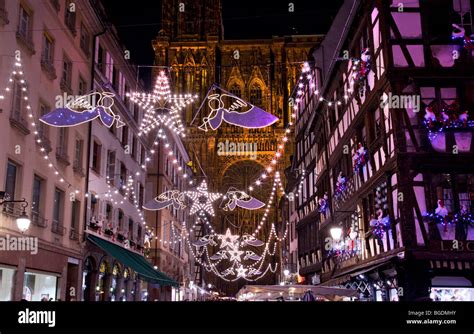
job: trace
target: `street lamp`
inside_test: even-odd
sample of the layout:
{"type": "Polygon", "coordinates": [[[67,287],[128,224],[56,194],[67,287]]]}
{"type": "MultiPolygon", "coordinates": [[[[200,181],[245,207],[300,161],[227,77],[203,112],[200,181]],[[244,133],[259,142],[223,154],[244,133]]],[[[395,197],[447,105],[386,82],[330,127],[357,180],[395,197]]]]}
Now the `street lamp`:
{"type": "Polygon", "coordinates": [[[31,221],[29,217],[26,212],[26,208],[28,205],[28,203],[24,197],[20,200],[15,200],[5,199],[6,195],[4,191],[0,191],[0,205],[3,205],[7,203],[22,203],[22,210],[21,214],[17,217],[16,222],[18,229],[23,233],[27,230],[28,230],[31,223],[31,221]]]}
{"type": "Polygon", "coordinates": [[[339,227],[333,227],[335,228],[331,228],[330,231],[331,236],[334,241],[339,241],[341,237],[342,233],[342,229],[339,227]]]}

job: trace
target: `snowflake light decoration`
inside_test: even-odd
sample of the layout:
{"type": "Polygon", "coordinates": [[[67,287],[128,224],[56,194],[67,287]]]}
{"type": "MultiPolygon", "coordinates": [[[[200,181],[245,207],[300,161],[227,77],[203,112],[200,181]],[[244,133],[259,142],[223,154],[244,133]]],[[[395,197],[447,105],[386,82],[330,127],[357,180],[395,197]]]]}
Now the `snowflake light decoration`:
{"type": "Polygon", "coordinates": [[[206,213],[212,216],[216,215],[215,214],[213,206],[212,207],[213,202],[223,196],[219,193],[211,193],[208,191],[207,182],[204,180],[196,189],[195,191],[187,191],[183,193],[187,196],[193,201],[190,211],[191,216],[192,215],[199,212],[199,215],[205,215],[206,213]]]}
{"type": "Polygon", "coordinates": [[[158,74],[153,92],[148,94],[138,92],[126,93],[132,102],[136,103],[145,110],[145,114],[139,129],[139,135],[148,133],[157,126],[164,125],[176,132],[184,137],[184,127],[182,123],[180,113],[183,108],[195,101],[198,95],[186,94],[172,94],[170,89],[169,80],[164,70],[158,74]]]}

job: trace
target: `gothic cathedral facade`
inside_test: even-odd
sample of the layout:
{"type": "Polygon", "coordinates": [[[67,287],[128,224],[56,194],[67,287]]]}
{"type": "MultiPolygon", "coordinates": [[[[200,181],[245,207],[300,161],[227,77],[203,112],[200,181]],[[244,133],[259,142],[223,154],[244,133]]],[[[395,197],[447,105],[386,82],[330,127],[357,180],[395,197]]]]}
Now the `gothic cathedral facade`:
{"type": "MultiPolygon", "coordinates": [[[[278,139],[282,136],[291,115],[288,99],[300,74],[302,62],[308,60],[313,48],[317,46],[323,38],[319,35],[297,35],[278,37],[274,36],[268,39],[226,40],[224,36],[222,5],[220,0],[162,0],[162,29],[152,44],[155,54],[155,65],[169,67],[172,87],[176,93],[198,93],[201,101],[181,115],[186,124],[186,134],[185,143],[198,179],[206,179],[211,190],[223,192],[232,187],[245,191],[270,162],[275,153],[278,139]],[[223,125],[215,131],[204,132],[198,128],[207,114],[207,101],[203,101],[208,91],[214,84],[278,117],[279,121],[271,126],[261,129],[247,129],[230,125],[223,125]],[[204,107],[197,113],[201,102],[204,107]]],[[[253,211],[238,209],[229,213],[222,214],[222,209],[213,219],[214,227],[218,233],[223,233],[230,227],[234,234],[252,233],[264,213],[263,209],[253,211]]],[[[254,190],[252,195],[266,202],[271,190],[271,180],[254,190]]],[[[285,159],[281,160],[280,171],[288,166],[292,148],[288,144],[285,159]]],[[[271,223],[260,231],[262,237],[269,234],[271,223]]],[[[267,283],[272,283],[272,277],[267,279],[267,283]]]]}

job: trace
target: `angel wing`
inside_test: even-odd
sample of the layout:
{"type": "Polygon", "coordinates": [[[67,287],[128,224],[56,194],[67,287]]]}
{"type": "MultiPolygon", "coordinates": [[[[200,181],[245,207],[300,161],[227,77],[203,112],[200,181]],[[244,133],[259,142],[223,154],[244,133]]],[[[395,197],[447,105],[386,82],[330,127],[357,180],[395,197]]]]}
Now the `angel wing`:
{"type": "Polygon", "coordinates": [[[246,234],[245,233],[242,237],[242,242],[244,245],[248,245],[252,246],[259,247],[264,245],[264,242],[255,238],[254,236],[246,234]]]}
{"type": "Polygon", "coordinates": [[[230,124],[246,128],[262,128],[270,125],[278,121],[277,117],[253,105],[234,95],[228,94],[213,94],[208,97],[209,101],[208,103],[211,110],[210,114],[206,117],[203,118],[203,123],[199,128],[202,130],[207,131],[208,124],[213,131],[220,127],[223,121],[224,121],[230,124]],[[213,102],[218,102],[216,106],[213,102]]]}

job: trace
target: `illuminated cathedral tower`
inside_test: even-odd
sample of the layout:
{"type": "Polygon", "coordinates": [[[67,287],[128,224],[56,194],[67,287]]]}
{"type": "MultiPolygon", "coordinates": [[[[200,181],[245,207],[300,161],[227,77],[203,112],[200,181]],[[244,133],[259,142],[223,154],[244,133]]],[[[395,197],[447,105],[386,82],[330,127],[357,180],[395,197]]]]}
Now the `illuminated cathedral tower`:
{"type": "MultiPolygon", "coordinates": [[[[187,109],[183,117],[187,126],[187,134],[185,142],[196,172],[200,179],[206,178],[210,189],[225,193],[230,186],[246,191],[269,164],[277,148],[277,141],[283,134],[291,112],[287,101],[300,74],[301,62],[307,60],[310,52],[321,40],[323,36],[315,35],[273,37],[269,39],[237,40],[225,40],[224,35],[221,0],[163,0],[162,9],[162,27],[156,39],[152,43],[155,53],[155,65],[170,66],[172,84],[179,93],[194,92],[201,96],[201,103],[211,85],[216,84],[237,96],[277,116],[280,120],[273,125],[262,129],[246,129],[229,125],[223,125],[216,131],[203,132],[197,128],[202,124],[202,118],[209,113],[206,101],[200,114],[196,114],[199,104],[187,109]],[[219,154],[219,146],[226,143],[245,144],[257,151],[239,155],[219,154]]],[[[234,234],[253,233],[263,214],[263,210],[252,211],[239,209],[230,213],[217,209],[217,216],[212,219],[217,233],[224,233],[226,228],[231,228],[234,234]]],[[[267,180],[251,194],[266,203],[272,186],[272,180],[267,180]]],[[[259,238],[263,240],[268,236],[272,222],[282,226],[281,218],[274,214],[265,228],[260,230],[259,238]]],[[[281,161],[280,172],[289,164],[291,145],[287,145],[288,150],[281,161]]],[[[273,283],[272,274],[261,282],[273,283]]]]}

